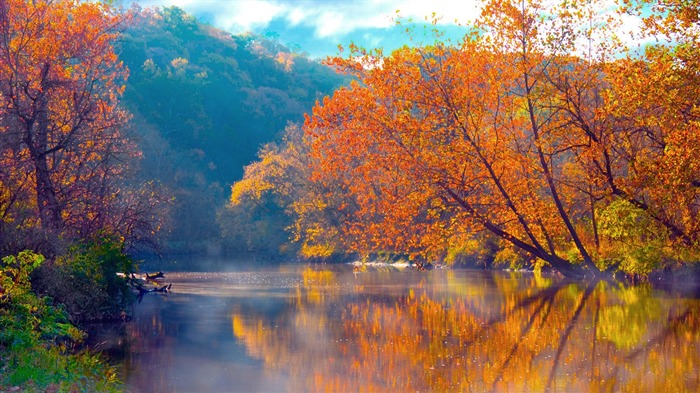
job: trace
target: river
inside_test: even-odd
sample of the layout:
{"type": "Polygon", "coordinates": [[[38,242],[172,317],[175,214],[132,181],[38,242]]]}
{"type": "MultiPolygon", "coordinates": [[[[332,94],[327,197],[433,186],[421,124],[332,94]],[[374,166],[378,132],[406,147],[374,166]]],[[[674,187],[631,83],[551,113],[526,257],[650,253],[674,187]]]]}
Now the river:
{"type": "Polygon", "coordinates": [[[117,365],[128,392],[289,392],[328,391],[332,392],[559,391],[700,391],[700,300],[690,296],[657,290],[645,285],[631,287],[609,281],[590,284],[525,273],[442,269],[428,271],[375,267],[354,271],[350,265],[311,265],[297,264],[220,273],[167,273],[164,282],[173,284],[169,294],[149,294],[133,307],[134,320],[120,325],[92,326],[90,344],[117,365]]]}

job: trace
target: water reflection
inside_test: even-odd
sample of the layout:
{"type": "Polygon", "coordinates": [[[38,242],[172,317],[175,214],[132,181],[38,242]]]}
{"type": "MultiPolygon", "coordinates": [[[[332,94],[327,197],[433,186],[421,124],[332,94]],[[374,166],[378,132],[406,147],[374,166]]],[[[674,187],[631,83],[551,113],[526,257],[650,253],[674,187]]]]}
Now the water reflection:
{"type": "Polygon", "coordinates": [[[700,333],[700,301],[664,294],[647,287],[630,287],[602,282],[593,285],[508,273],[440,270],[429,272],[374,270],[359,273],[343,267],[331,269],[288,267],[280,271],[213,275],[203,280],[193,275],[177,276],[171,296],[152,296],[137,308],[136,320],[126,325],[121,336],[123,352],[121,360],[128,385],[134,391],[555,391],[697,391],[700,387],[700,333]]]}

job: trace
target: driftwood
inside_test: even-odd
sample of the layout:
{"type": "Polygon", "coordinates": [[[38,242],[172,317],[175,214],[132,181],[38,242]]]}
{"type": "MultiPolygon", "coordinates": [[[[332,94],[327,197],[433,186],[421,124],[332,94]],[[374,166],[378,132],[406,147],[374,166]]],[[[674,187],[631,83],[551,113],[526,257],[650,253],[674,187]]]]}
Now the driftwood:
{"type": "Polygon", "coordinates": [[[148,293],[169,293],[172,287],[172,283],[159,286],[155,286],[150,288],[143,285],[150,281],[155,281],[155,279],[160,279],[164,278],[164,274],[162,271],[151,275],[145,272],[145,280],[137,278],[133,273],[129,282],[130,286],[138,291],[137,298],[138,302],[140,303],[144,295],[148,293]]]}
{"type": "Polygon", "coordinates": [[[156,292],[166,293],[170,292],[170,289],[172,286],[171,282],[170,284],[164,285],[160,287],[156,287],[148,289],[142,286],[136,286],[134,287],[138,289],[140,295],[147,293],[156,292]]]}
{"type": "Polygon", "coordinates": [[[145,276],[147,280],[154,280],[164,278],[164,272],[160,271],[156,273],[151,275],[150,275],[147,273],[145,273],[145,276]]]}
{"type": "Polygon", "coordinates": [[[142,300],[145,294],[149,293],[153,293],[157,292],[162,293],[166,293],[170,292],[172,285],[172,283],[158,287],[156,287],[148,289],[147,289],[142,286],[135,286],[135,288],[137,288],[139,292],[137,296],[137,300],[139,304],[142,300]]]}

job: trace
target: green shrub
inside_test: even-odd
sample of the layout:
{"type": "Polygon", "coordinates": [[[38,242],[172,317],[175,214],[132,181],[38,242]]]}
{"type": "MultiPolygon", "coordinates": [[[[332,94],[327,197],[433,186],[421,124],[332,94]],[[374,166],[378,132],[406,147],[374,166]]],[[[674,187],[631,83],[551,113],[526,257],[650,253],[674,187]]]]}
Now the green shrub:
{"type": "Polygon", "coordinates": [[[83,339],[83,333],[69,323],[67,314],[62,308],[53,306],[50,298],[36,296],[31,290],[29,275],[44,262],[44,257],[26,250],[15,256],[3,257],[0,270],[0,391],[10,390],[35,391],[57,390],[62,391],[115,391],[119,386],[113,369],[101,363],[97,357],[86,352],[71,353],[71,349],[83,339]]]}
{"type": "MultiPolygon", "coordinates": [[[[448,265],[459,266],[474,268],[486,268],[491,267],[494,263],[495,258],[501,247],[495,238],[482,233],[473,235],[468,239],[447,248],[445,255],[444,260],[448,265]]],[[[502,260],[499,262],[511,262],[502,260]]]]}
{"type": "Polygon", "coordinates": [[[599,220],[599,232],[603,241],[600,248],[601,256],[603,260],[601,264],[604,268],[615,265],[621,272],[646,276],[653,271],[662,267],[665,256],[665,247],[668,242],[668,232],[658,224],[643,210],[624,200],[619,199],[614,201],[598,212],[599,220]]]}
{"type": "Polygon", "coordinates": [[[39,293],[47,294],[57,302],[63,304],[74,322],[82,323],[88,321],[123,319],[126,315],[126,310],[133,300],[133,296],[125,278],[116,273],[123,273],[128,277],[134,270],[134,264],[131,258],[122,253],[122,243],[109,237],[102,237],[87,243],[71,247],[67,254],[56,259],[53,263],[44,265],[33,277],[33,283],[39,293]]]}
{"type": "Polygon", "coordinates": [[[494,265],[508,265],[509,269],[518,270],[525,268],[529,268],[533,266],[532,261],[532,257],[518,249],[515,248],[508,244],[502,243],[502,247],[494,254],[494,265]]]}

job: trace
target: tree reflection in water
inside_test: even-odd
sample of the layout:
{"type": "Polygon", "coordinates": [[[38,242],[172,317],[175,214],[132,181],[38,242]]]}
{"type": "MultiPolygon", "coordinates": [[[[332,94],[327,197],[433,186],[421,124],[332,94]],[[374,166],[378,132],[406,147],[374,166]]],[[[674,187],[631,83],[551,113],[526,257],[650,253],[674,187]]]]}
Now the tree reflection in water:
{"type": "Polygon", "coordinates": [[[700,368],[699,335],[700,304],[697,300],[661,296],[651,288],[643,286],[630,287],[610,282],[584,283],[560,281],[534,276],[516,279],[506,274],[488,272],[466,284],[463,275],[453,271],[429,273],[416,285],[395,297],[374,281],[379,273],[357,274],[353,279],[353,290],[350,297],[332,272],[308,269],[302,273],[303,281],[290,298],[294,306],[271,318],[262,314],[255,318],[236,309],[231,316],[233,334],[246,348],[250,356],[261,359],[267,372],[288,374],[290,391],[547,391],[697,391],[700,387],[698,372],[700,368]],[[444,280],[440,285],[432,285],[431,279],[444,280]]]}

